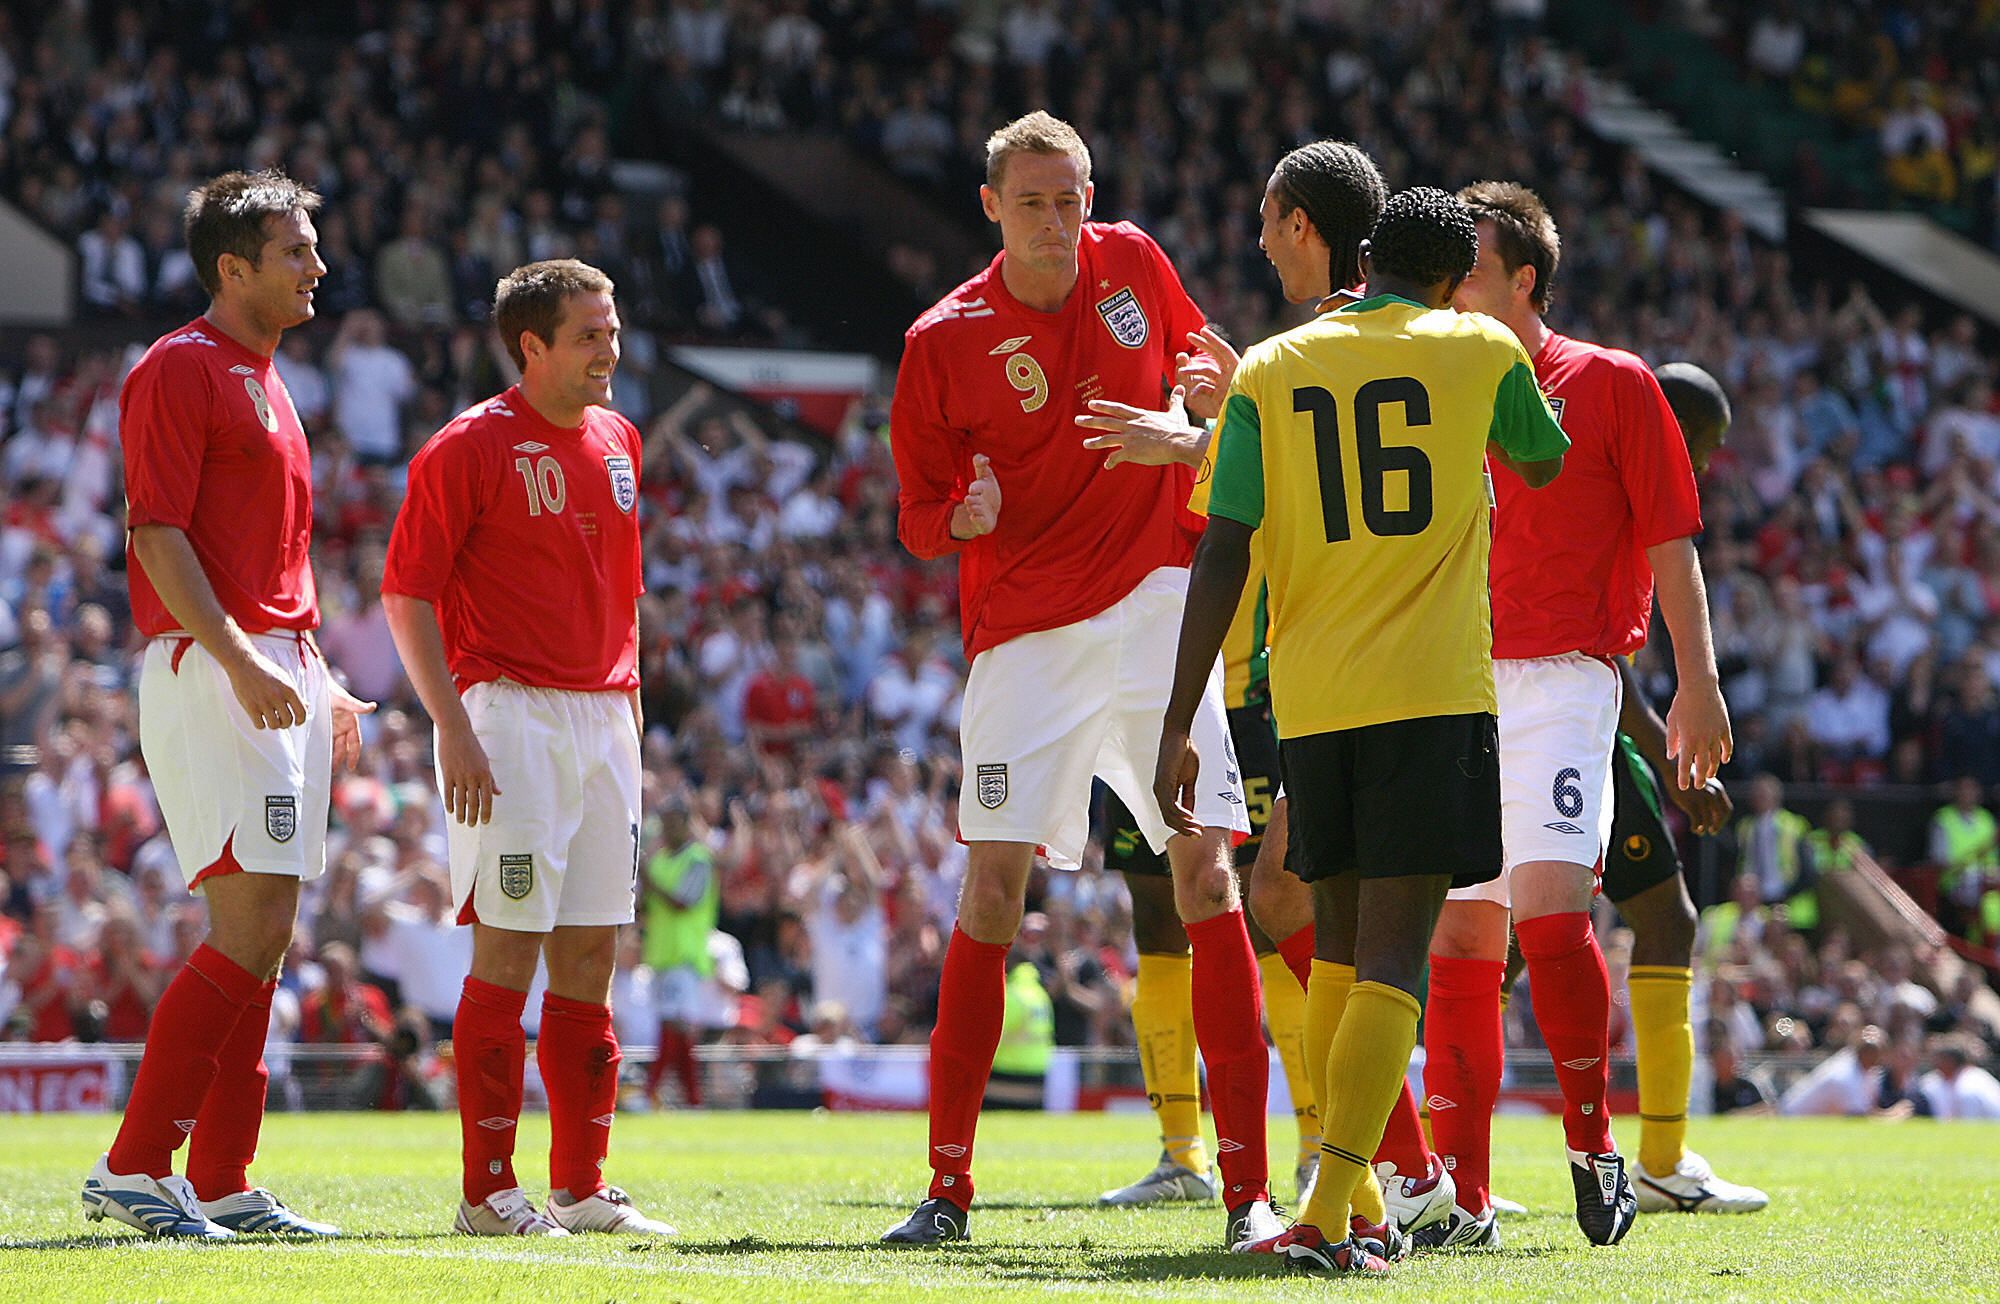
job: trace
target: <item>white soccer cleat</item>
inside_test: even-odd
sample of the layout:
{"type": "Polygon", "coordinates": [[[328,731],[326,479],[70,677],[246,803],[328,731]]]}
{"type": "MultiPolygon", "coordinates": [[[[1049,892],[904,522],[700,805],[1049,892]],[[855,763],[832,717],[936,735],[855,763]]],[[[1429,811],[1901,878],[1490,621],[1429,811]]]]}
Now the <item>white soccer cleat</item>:
{"type": "Polygon", "coordinates": [[[1495,1195],[1489,1195],[1489,1206],[1494,1213],[1512,1216],[1523,1216],[1529,1212],[1527,1206],[1518,1202],[1495,1195]]]}
{"type": "Polygon", "coordinates": [[[1133,1207],[1172,1202],[1200,1202],[1215,1200],[1219,1195],[1212,1175],[1199,1173],[1176,1163],[1164,1153],[1157,1167],[1143,1178],[1128,1186],[1104,1192],[1097,1202],[1104,1206],[1133,1207]]]}
{"type": "Polygon", "coordinates": [[[1769,1195],[1758,1189],[1717,1179],[1707,1159],[1688,1149],[1672,1173],[1655,1176],[1635,1162],[1634,1175],[1639,1211],[1733,1214],[1761,1211],[1769,1204],[1769,1195]]]}
{"type": "Polygon", "coordinates": [[[1295,1182],[1296,1208],[1303,1210],[1309,1203],[1316,1183],[1320,1165],[1319,1153],[1315,1153],[1295,1167],[1295,1182]]]}
{"type": "Polygon", "coordinates": [[[1275,1240],[1287,1230],[1269,1200],[1248,1201],[1230,1210],[1226,1225],[1225,1244],[1233,1253],[1275,1253],[1275,1240]]]}
{"type": "Polygon", "coordinates": [[[341,1235],[337,1227],[304,1218],[287,1207],[267,1189],[256,1188],[200,1204],[204,1213],[214,1222],[234,1232],[322,1238],[335,1238],[341,1235]]]}
{"type": "Polygon", "coordinates": [[[1457,1191],[1454,1179],[1441,1162],[1433,1157],[1429,1173],[1419,1176],[1401,1176],[1391,1162],[1378,1163],[1375,1169],[1389,1218],[1405,1233],[1412,1234],[1446,1219],[1455,1205],[1457,1191]]]}
{"type": "Polygon", "coordinates": [[[547,1217],[571,1233],[596,1232],[634,1235],[673,1236],[677,1234],[675,1227],[648,1217],[638,1211],[627,1194],[617,1187],[607,1186],[590,1196],[565,1205],[552,1193],[546,1207],[547,1217]]]}
{"type": "Polygon", "coordinates": [[[461,1202],[453,1227],[454,1233],[477,1236],[567,1236],[571,1233],[538,1210],[518,1186],[491,1194],[477,1205],[461,1202]]]}
{"type": "Polygon", "coordinates": [[[86,1220],[100,1221],[108,1217],[152,1236],[211,1240],[232,1239],[236,1233],[214,1222],[205,1214],[191,1184],[183,1177],[173,1174],[159,1180],[145,1174],[125,1175],[110,1172],[107,1153],[99,1158],[80,1193],[86,1220]]]}

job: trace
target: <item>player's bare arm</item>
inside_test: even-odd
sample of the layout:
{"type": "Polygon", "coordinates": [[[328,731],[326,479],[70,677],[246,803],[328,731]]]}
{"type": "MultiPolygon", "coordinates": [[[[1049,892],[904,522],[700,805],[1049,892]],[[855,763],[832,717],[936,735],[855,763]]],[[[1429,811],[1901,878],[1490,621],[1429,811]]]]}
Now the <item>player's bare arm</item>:
{"type": "Polygon", "coordinates": [[[1210,438],[1206,428],[1189,420],[1185,405],[1185,391],[1177,384],[1165,411],[1152,411],[1108,400],[1093,400],[1087,405],[1091,413],[1074,418],[1078,427],[1105,432],[1083,440],[1083,447],[1092,450],[1110,450],[1102,466],[1107,470],[1123,463],[1153,466],[1177,464],[1198,466],[1206,455],[1210,438]]]}
{"type": "MultiPolygon", "coordinates": [[[[1666,725],[1645,695],[1628,661],[1619,658],[1617,664],[1623,687],[1619,730],[1631,738],[1642,756],[1659,773],[1669,773],[1675,768],[1667,752],[1666,725]]],[[[1678,785],[1667,785],[1667,795],[1690,819],[1692,830],[1699,835],[1713,834],[1725,827],[1733,812],[1733,804],[1720,780],[1712,777],[1704,784],[1682,790],[1678,785]]]]}
{"type": "Polygon", "coordinates": [[[1203,830],[1194,813],[1195,785],[1199,771],[1199,758],[1189,736],[1194,717],[1238,605],[1249,571],[1252,528],[1218,515],[1211,517],[1193,559],[1171,693],[1165,714],[1154,782],[1154,793],[1166,822],[1176,833],[1199,836],[1203,830]]]}
{"type": "Polygon", "coordinates": [[[383,610],[406,673],[437,728],[437,760],[446,811],[464,825],[489,823],[493,799],[500,794],[487,756],[474,731],[452,679],[435,610],[432,603],[402,594],[384,593],[383,610]]]}
{"type": "Polygon", "coordinates": [[[313,634],[309,632],[303,636],[314,653],[327,668],[332,719],[332,764],[335,771],[351,770],[358,765],[361,749],[359,716],[376,712],[378,704],[355,697],[332,672],[332,667],[313,634]]]}
{"type": "Polygon", "coordinates": [[[258,729],[284,729],[306,722],[307,708],[288,678],[248,640],[242,629],[225,613],[185,533],[177,527],[147,523],[132,529],[133,548],[137,559],[172,616],[226,672],[240,704],[258,729]]]}
{"type": "Polygon", "coordinates": [[[952,537],[961,541],[973,539],[992,532],[996,528],[1002,500],[1001,489],[992,471],[990,460],[983,454],[976,454],[973,459],[975,475],[963,499],[953,509],[949,528],[952,537]]]}
{"type": "Polygon", "coordinates": [[[1658,604],[1674,641],[1678,686],[1666,719],[1667,754],[1673,759],[1675,784],[1682,789],[1704,786],[1733,755],[1733,741],[1728,713],[1719,684],[1704,580],[1692,538],[1685,537],[1649,547],[1646,554],[1655,574],[1658,604]]]}

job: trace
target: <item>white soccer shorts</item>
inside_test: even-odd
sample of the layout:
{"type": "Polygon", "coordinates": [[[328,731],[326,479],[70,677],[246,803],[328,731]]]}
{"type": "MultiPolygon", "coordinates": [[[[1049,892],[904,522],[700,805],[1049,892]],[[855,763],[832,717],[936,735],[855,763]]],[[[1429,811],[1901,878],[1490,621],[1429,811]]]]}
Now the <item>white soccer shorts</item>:
{"type": "Polygon", "coordinates": [[[332,751],[330,681],[322,657],[298,634],[251,634],[249,642],[288,678],[307,709],[307,721],[281,730],[257,729],[238,701],[226,671],[188,635],[172,634],[151,639],[143,655],[139,684],[141,748],[183,877],[189,887],[228,850],[244,871],[316,879],[324,869],[332,751]]]}
{"type": "Polygon", "coordinates": [[[529,687],[503,680],[472,685],[461,697],[498,785],[489,823],[469,826],[447,815],[449,858],[457,918],[515,931],[545,933],[558,926],[612,926],[634,920],[641,796],[640,743],[628,696],[619,691],[577,692],[529,687]]]}
{"type": "MultiPolygon", "coordinates": [[[[1170,833],[1153,797],[1152,784],[1165,708],[1170,693],[1189,571],[1166,566],[1151,573],[1125,597],[1101,614],[1055,629],[1026,634],[978,654],[971,667],[963,700],[961,733],[964,773],[959,829],[966,842],[1005,841],[1038,844],[1057,868],[1076,868],[1087,846],[1092,776],[1100,778],[1126,803],[1154,851],[1163,851],[1170,833]]],[[[1212,671],[1190,734],[1201,763],[1194,814],[1202,825],[1248,835],[1249,825],[1223,703],[1220,661],[1212,671]]]]}
{"type": "Polygon", "coordinates": [[[1494,661],[1501,775],[1504,864],[1501,876],[1489,882],[1450,892],[1449,899],[1489,901],[1511,907],[1510,876],[1515,865],[1556,860],[1600,871],[1613,815],[1611,764],[1621,707],[1622,683],[1615,667],[1582,653],[1543,658],[1494,661]]]}

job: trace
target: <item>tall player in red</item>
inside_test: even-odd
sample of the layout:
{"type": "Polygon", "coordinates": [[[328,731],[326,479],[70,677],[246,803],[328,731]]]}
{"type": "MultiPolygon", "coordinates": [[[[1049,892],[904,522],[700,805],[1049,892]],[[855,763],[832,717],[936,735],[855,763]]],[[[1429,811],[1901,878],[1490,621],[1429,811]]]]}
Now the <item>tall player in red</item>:
{"type": "Polygon", "coordinates": [[[416,455],[385,563],[383,607],[405,669],[434,723],[438,779],[448,814],[450,866],[460,921],[473,927],[473,959],[454,1022],[464,1165],[456,1231],[467,1235],[561,1235],[584,1231],[673,1235],[603,1179],[622,1059],[608,1007],[618,927],[634,919],[641,793],[636,601],[643,587],[636,505],[641,439],[633,424],[607,407],[621,349],[612,281],[592,266],[566,259],[531,263],[504,276],[495,291],[494,320],[522,380],[447,424],[416,455]],[[521,1189],[511,1164],[522,1101],[526,1038],[521,1019],[539,959],[548,965],[536,1055],[550,1105],[550,1195],[544,1214],[521,1189]]]}
{"type": "Polygon", "coordinates": [[[331,769],[359,758],[358,714],[374,710],[334,683],[311,635],[319,620],[309,548],[312,517],[310,453],[296,411],[272,361],[283,331],[312,319],[314,286],[325,272],[311,218],[320,197],[281,174],[232,172],[193,190],[183,215],[187,248],[211,303],[205,315],[158,340],[129,374],[119,399],[128,506],[128,565],[135,626],[148,639],[140,679],[140,743],[184,878],[205,897],[211,930],[159,1000],[118,1137],[86,1181],[81,1197],[87,1219],[111,1217],[155,1236],[223,1238],[241,1231],[329,1237],[336,1229],[300,1217],[245,1177],[260,1133],[267,1077],[262,1057],[276,976],[292,937],[301,883],[322,873],[331,769]],[[172,1175],[172,1153],[192,1136],[186,1178],[172,1175]]]}
{"type": "Polygon", "coordinates": [[[1493,474],[1497,502],[1490,568],[1506,870],[1492,883],[1451,893],[1434,933],[1426,1031],[1426,1080],[1436,1148],[1455,1169],[1460,1207],[1418,1243],[1496,1244],[1488,1191],[1488,1129],[1501,1075],[1500,992],[1510,919],[1526,964],[1535,1013],[1565,1099],[1564,1128],[1580,1228],[1594,1244],[1615,1244],[1629,1229],[1637,1206],[1606,1108],[1610,984],[1589,915],[1612,815],[1612,760],[1620,709],[1620,676],[1614,661],[1644,644],[1655,592],[1673,639],[1679,684],[1666,720],[1667,746],[1681,789],[1703,785],[1731,755],[1731,733],[1714,660],[1704,585],[1692,537],[1700,530],[1699,502],[1686,442],[1652,372],[1634,355],[1558,335],[1543,323],[1560,248],[1554,221],[1534,193],[1514,183],[1481,182],[1460,193],[1477,219],[1481,255],[1453,305],[1499,318],[1517,334],[1572,445],[1562,478],[1535,494],[1505,469],[1493,474]]]}
{"type": "Polygon", "coordinates": [[[1170,857],[1176,905],[1191,942],[1196,1037],[1208,1067],[1231,1246],[1274,1234],[1264,1140],[1267,1073],[1257,969],[1230,861],[1232,840],[1249,829],[1224,715],[1219,664],[1196,719],[1197,747],[1226,763],[1212,767],[1195,807],[1202,834],[1172,837],[1149,794],[1153,749],[1170,686],[1178,624],[1200,520],[1185,510],[1194,478],[1187,466],[1105,466],[1104,454],[1084,448],[1072,423],[1093,398],[1158,408],[1171,389],[1177,350],[1205,321],[1157,244],[1133,225],[1091,223],[1090,153],[1072,127],[1038,111],[1004,127],[989,140],[984,212],[1001,227],[1003,247],[990,266],[925,313],[907,333],[891,419],[900,490],[900,539],[918,557],[959,555],[964,645],[972,663],[963,706],[961,832],[971,849],[943,975],[930,1059],[930,1195],[884,1242],[926,1245],[967,1239],[974,1129],[1002,1022],[1005,957],[1021,917],[1028,874],[1038,846],[1059,866],[1075,865],[1085,848],[1091,776],[1101,777],[1138,816],[1148,843],[1170,857]]]}

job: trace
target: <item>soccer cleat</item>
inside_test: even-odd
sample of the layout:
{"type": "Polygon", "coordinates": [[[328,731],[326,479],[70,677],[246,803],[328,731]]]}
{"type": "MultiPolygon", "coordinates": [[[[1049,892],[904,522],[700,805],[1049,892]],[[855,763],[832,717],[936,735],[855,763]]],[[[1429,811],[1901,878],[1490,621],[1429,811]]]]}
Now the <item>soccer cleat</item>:
{"type": "Polygon", "coordinates": [[[110,1172],[107,1153],[100,1157],[87,1179],[80,1196],[86,1219],[95,1222],[108,1217],[152,1236],[213,1240],[232,1239],[236,1233],[207,1217],[190,1183],[184,1178],[173,1174],[159,1180],[147,1175],[123,1175],[110,1172]]]}
{"type": "Polygon", "coordinates": [[[1639,1212],[1673,1212],[1727,1214],[1756,1212],[1768,1206],[1769,1196],[1761,1190],[1724,1181],[1716,1177],[1707,1160],[1693,1151],[1684,1151],[1683,1158],[1672,1173],[1658,1176],[1649,1173],[1641,1163],[1634,1165],[1637,1206],[1639,1212]]]}
{"type": "Polygon", "coordinates": [[[249,1191],[232,1194],[213,1201],[201,1201],[203,1211],[211,1221],[239,1234],[269,1234],[306,1237],[335,1238],[341,1235],[338,1227],[305,1219],[288,1208],[268,1190],[256,1188],[249,1191]]]}
{"type": "Polygon", "coordinates": [[[1303,1209],[1310,1201],[1319,1170],[1319,1155],[1315,1153],[1308,1158],[1300,1162],[1295,1169],[1295,1181],[1296,1207],[1303,1209]]]}
{"type": "Polygon", "coordinates": [[[1413,1234],[1446,1219],[1455,1202],[1457,1191],[1454,1179],[1439,1160],[1433,1157],[1428,1174],[1421,1177],[1407,1177],[1399,1174],[1392,1163],[1376,1164],[1376,1171],[1390,1221],[1405,1232],[1413,1234]]]}
{"type": "Polygon", "coordinates": [[[476,1206],[462,1201],[452,1230],[458,1234],[481,1236],[567,1236],[571,1233],[537,1209],[518,1186],[489,1195],[476,1206]]]}
{"type": "Polygon", "coordinates": [[[1413,1248],[1420,1249],[1498,1250],[1501,1245],[1501,1236],[1495,1211],[1491,1209],[1481,1215],[1475,1215],[1454,1204],[1443,1219],[1426,1227],[1412,1236],[1413,1248]]]}
{"type": "Polygon", "coordinates": [[[1196,1172],[1175,1162],[1163,1151],[1157,1167],[1144,1177],[1128,1186],[1104,1192],[1097,1201],[1101,1206],[1134,1207],[1163,1203],[1212,1201],[1218,1197],[1214,1176],[1196,1172]]]}
{"type": "Polygon", "coordinates": [[[968,1212],[941,1198],[931,1198],[920,1204],[904,1222],[883,1234],[880,1243],[901,1246],[929,1246],[970,1241],[968,1212]]]}
{"type": "Polygon", "coordinates": [[[1497,1213],[1512,1216],[1523,1216],[1529,1212],[1527,1206],[1518,1202],[1495,1195],[1489,1195],[1489,1203],[1492,1210],[1497,1213]]]}
{"type": "Polygon", "coordinates": [[[1283,1256],[1287,1272],[1326,1276],[1357,1274],[1381,1275],[1388,1271],[1388,1263],[1378,1255],[1372,1253],[1352,1237],[1337,1243],[1327,1241],[1317,1227],[1299,1223],[1278,1237],[1273,1252],[1283,1256]]]}
{"type": "Polygon", "coordinates": [[[1625,1237],[1636,1217],[1636,1197],[1625,1172],[1624,1159],[1616,1153],[1592,1154],[1571,1150],[1567,1152],[1575,1192],[1578,1225],[1593,1245],[1614,1246],[1625,1237]]]}
{"type": "Polygon", "coordinates": [[[1270,1243],[1285,1230],[1275,1206],[1267,1199],[1257,1199],[1239,1204],[1230,1210],[1226,1224],[1224,1245],[1235,1253],[1272,1253],[1270,1243]]]}
{"type": "Polygon", "coordinates": [[[547,1218],[571,1233],[592,1232],[673,1237],[678,1232],[672,1226],[644,1215],[637,1210],[627,1194],[617,1187],[606,1186],[590,1196],[567,1204],[561,1203],[553,1192],[545,1207],[547,1218]]]}
{"type": "Polygon", "coordinates": [[[1369,1224],[1360,1215],[1352,1215],[1349,1226],[1351,1238],[1360,1244],[1365,1251],[1388,1262],[1398,1262],[1408,1257],[1412,1248],[1410,1239],[1392,1218],[1381,1224],[1369,1224]]]}

